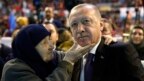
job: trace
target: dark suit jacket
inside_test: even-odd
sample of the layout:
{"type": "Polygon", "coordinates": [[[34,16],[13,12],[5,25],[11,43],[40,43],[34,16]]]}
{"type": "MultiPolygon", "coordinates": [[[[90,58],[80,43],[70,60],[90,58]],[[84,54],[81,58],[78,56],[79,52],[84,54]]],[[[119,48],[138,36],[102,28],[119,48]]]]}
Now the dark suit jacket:
{"type": "MultiPolygon", "coordinates": [[[[144,81],[144,70],[141,63],[137,53],[133,47],[129,44],[125,44],[118,42],[108,45],[108,46],[104,44],[104,40],[103,38],[100,44],[97,49],[96,53],[95,53],[94,70],[93,77],[92,81],[144,81]]],[[[72,81],[80,81],[81,61],[82,62],[80,59],[76,64],[75,62],[74,71],[72,77],[72,81]]]]}

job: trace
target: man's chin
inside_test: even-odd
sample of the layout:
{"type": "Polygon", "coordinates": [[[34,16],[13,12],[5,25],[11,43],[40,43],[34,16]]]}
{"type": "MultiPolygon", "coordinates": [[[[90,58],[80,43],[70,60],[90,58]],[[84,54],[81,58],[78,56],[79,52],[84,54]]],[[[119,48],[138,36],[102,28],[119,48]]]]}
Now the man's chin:
{"type": "Polygon", "coordinates": [[[92,44],[92,42],[90,41],[78,41],[78,44],[82,47],[92,44]]]}
{"type": "Polygon", "coordinates": [[[79,44],[82,48],[83,47],[89,45],[88,43],[83,44],[85,43],[81,44],[83,43],[79,44]]]}

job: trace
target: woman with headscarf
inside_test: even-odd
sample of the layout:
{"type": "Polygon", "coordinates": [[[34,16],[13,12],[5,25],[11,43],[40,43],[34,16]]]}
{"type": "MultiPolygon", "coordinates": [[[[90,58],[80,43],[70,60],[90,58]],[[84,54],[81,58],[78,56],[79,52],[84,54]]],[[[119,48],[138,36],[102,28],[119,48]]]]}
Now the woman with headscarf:
{"type": "Polygon", "coordinates": [[[73,69],[73,63],[81,57],[83,57],[81,56],[91,49],[88,48],[91,46],[87,46],[83,48],[79,48],[78,50],[74,49],[72,49],[65,54],[65,56],[63,52],[54,51],[53,48],[54,47],[53,44],[49,38],[49,37],[51,33],[44,28],[43,25],[33,24],[31,25],[29,25],[21,30],[19,32],[16,37],[13,41],[12,46],[13,53],[15,57],[15,59],[13,59],[7,62],[4,67],[3,69],[1,81],[70,81],[70,77],[73,69]]]}
{"type": "Polygon", "coordinates": [[[138,53],[139,54],[139,58],[142,60],[144,60],[144,31],[143,27],[142,27],[138,25],[136,26],[131,30],[129,43],[131,43],[134,47],[138,53]]]}

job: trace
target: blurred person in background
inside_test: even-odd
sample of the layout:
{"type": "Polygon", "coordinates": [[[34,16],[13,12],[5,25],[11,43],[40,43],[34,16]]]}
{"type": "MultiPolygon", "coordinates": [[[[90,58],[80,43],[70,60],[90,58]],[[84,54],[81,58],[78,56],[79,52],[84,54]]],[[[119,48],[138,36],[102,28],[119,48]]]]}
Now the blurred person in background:
{"type": "Polygon", "coordinates": [[[115,37],[115,33],[113,25],[108,19],[104,18],[102,18],[103,26],[102,35],[105,39],[105,44],[108,45],[113,42],[117,42],[115,41],[119,40],[115,37]]]}
{"type": "Polygon", "coordinates": [[[17,25],[16,29],[20,29],[25,26],[29,24],[28,19],[29,18],[22,16],[20,16],[16,18],[16,21],[17,25]]]}
{"type": "Polygon", "coordinates": [[[28,18],[23,16],[20,16],[16,18],[17,27],[16,27],[12,33],[11,38],[12,36],[12,40],[16,37],[17,33],[23,28],[27,26],[29,23],[28,18]]]}
{"type": "Polygon", "coordinates": [[[104,35],[109,35],[113,36],[113,33],[114,31],[110,22],[111,21],[109,21],[106,19],[102,19],[103,23],[104,21],[103,28],[104,26],[102,33],[104,35]]]}
{"type": "Polygon", "coordinates": [[[144,31],[143,27],[142,27],[138,25],[139,26],[136,26],[131,30],[129,43],[130,43],[134,46],[137,51],[139,55],[139,58],[142,60],[144,60],[144,31]]]}
{"type": "Polygon", "coordinates": [[[54,15],[55,17],[54,10],[52,7],[45,7],[45,11],[44,9],[45,14],[43,23],[45,24],[50,23],[54,24],[57,28],[59,28],[63,26],[60,20],[56,19],[55,19],[54,15]]]}
{"type": "Polygon", "coordinates": [[[13,58],[12,51],[11,47],[8,46],[2,43],[1,42],[1,36],[0,38],[0,77],[1,79],[2,71],[3,67],[5,63],[9,60],[13,58]]]}
{"type": "Polygon", "coordinates": [[[128,42],[130,36],[130,32],[133,27],[131,23],[130,22],[126,22],[124,27],[123,30],[123,42],[128,42]]]}
{"type": "Polygon", "coordinates": [[[70,30],[69,30],[65,28],[61,28],[59,29],[58,30],[59,38],[57,42],[57,50],[65,51],[65,52],[69,50],[72,46],[74,43],[74,41],[71,33],[70,30]]]}

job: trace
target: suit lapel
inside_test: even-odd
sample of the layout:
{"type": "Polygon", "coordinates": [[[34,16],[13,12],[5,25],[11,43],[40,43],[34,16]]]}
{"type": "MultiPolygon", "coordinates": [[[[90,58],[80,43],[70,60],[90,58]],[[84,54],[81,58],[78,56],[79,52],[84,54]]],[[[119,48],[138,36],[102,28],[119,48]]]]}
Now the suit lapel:
{"type": "Polygon", "coordinates": [[[99,45],[95,54],[94,67],[93,81],[99,81],[100,80],[103,73],[105,69],[105,54],[104,53],[105,49],[104,40],[103,37],[99,45]]]}
{"type": "MultiPolygon", "coordinates": [[[[94,67],[93,81],[99,81],[100,80],[102,75],[104,71],[104,66],[105,68],[104,64],[105,66],[104,62],[105,64],[104,60],[105,62],[105,56],[103,52],[104,52],[104,46],[105,48],[104,41],[104,40],[103,37],[99,45],[95,54],[94,67]]],[[[82,59],[79,60],[79,61],[75,63],[73,72],[72,77],[72,81],[79,81],[80,79],[81,65],[81,63],[82,59]]]]}

